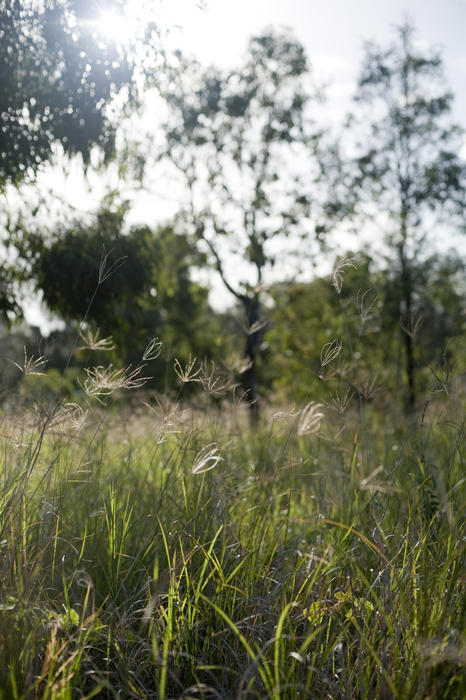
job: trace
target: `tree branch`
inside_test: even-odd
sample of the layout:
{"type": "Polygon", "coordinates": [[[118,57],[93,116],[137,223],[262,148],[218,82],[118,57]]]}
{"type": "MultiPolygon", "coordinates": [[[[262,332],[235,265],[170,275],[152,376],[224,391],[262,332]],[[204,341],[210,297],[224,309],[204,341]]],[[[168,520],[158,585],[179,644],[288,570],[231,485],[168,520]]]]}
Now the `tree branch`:
{"type": "Polygon", "coordinates": [[[244,302],[244,295],[238,291],[234,289],[228,281],[225,276],[221,259],[212,243],[205,237],[203,233],[198,231],[200,238],[206,243],[215,259],[216,267],[221,279],[228,291],[238,299],[244,302]]]}

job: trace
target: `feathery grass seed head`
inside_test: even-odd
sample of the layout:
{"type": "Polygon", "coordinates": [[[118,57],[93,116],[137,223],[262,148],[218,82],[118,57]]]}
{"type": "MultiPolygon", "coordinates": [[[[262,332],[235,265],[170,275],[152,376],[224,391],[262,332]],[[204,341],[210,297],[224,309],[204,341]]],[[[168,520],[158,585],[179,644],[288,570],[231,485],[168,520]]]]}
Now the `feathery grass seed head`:
{"type": "Polygon", "coordinates": [[[179,378],[183,383],[187,383],[191,381],[200,381],[199,375],[201,371],[201,365],[196,370],[195,368],[197,360],[190,355],[188,361],[184,367],[181,364],[179,360],[176,357],[174,363],[174,368],[175,372],[179,378]]]}
{"type": "Polygon", "coordinates": [[[28,358],[26,348],[24,345],[24,359],[23,366],[14,361],[10,360],[24,375],[43,375],[46,374],[38,369],[44,367],[46,363],[45,356],[40,356],[36,357],[32,355],[28,358]]]}
{"type": "Polygon", "coordinates": [[[336,262],[333,272],[332,277],[333,285],[339,295],[342,289],[343,281],[343,275],[342,273],[345,268],[350,267],[357,269],[355,262],[356,258],[351,257],[336,262]]]}
{"type": "Polygon", "coordinates": [[[77,348],[79,350],[106,351],[111,351],[115,349],[115,345],[111,336],[105,338],[99,339],[100,329],[94,332],[90,329],[80,331],[80,336],[85,344],[77,348]]]}
{"type": "Polygon", "coordinates": [[[99,366],[85,369],[87,377],[81,385],[87,395],[96,397],[109,395],[117,390],[128,390],[140,388],[151,378],[147,376],[139,376],[146,365],[141,365],[133,369],[131,366],[125,368],[115,369],[111,363],[108,367],[99,366]]]}
{"type": "Polygon", "coordinates": [[[336,358],[339,354],[342,348],[342,343],[337,337],[335,339],[327,343],[323,346],[321,350],[320,357],[321,366],[324,367],[336,358]]]}
{"type": "Polygon", "coordinates": [[[302,409],[297,431],[298,436],[301,436],[309,434],[316,434],[320,429],[324,413],[319,409],[323,408],[323,404],[311,401],[302,409]]]}
{"type": "Polygon", "coordinates": [[[143,361],[150,361],[156,359],[160,355],[162,347],[162,343],[157,337],[150,340],[144,351],[143,356],[143,361]]]}
{"type": "Polygon", "coordinates": [[[192,469],[192,474],[198,474],[203,473],[212,469],[223,459],[218,453],[217,443],[211,443],[199,451],[196,456],[194,462],[192,469]]]}

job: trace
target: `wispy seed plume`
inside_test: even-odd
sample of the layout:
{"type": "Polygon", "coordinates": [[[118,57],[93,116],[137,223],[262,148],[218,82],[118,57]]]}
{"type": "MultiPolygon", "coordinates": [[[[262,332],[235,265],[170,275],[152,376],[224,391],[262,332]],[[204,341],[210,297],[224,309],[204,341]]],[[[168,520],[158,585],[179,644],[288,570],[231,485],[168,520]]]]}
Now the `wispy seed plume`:
{"type": "Polygon", "coordinates": [[[112,337],[110,336],[106,338],[99,338],[100,333],[100,329],[94,332],[90,329],[79,332],[84,344],[76,349],[81,350],[104,351],[112,351],[115,347],[112,337]]]}
{"type": "Polygon", "coordinates": [[[343,271],[345,268],[352,267],[353,269],[357,269],[355,262],[356,258],[352,257],[350,258],[346,258],[336,262],[332,276],[333,284],[338,294],[340,294],[342,289],[343,283],[343,271]]]}
{"type": "Polygon", "coordinates": [[[162,348],[162,343],[157,337],[152,339],[151,339],[146,348],[143,355],[143,361],[150,361],[156,359],[160,355],[162,348]]]}
{"type": "Polygon", "coordinates": [[[198,474],[203,473],[212,469],[223,459],[218,453],[217,443],[211,443],[199,451],[196,456],[194,462],[192,469],[192,474],[198,474]]]}
{"type": "Polygon", "coordinates": [[[28,358],[26,348],[24,345],[24,359],[23,366],[14,361],[10,360],[24,375],[44,375],[45,373],[39,370],[45,367],[46,361],[44,356],[40,356],[36,357],[32,355],[28,358]]]}
{"type": "Polygon", "coordinates": [[[319,409],[323,408],[323,404],[311,401],[303,408],[299,422],[297,432],[298,436],[301,436],[309,434],[316,434],[320,429],[324,413],[319,409]]]}
{"type": "Polygon", "coordinates": [[[321,366],[324,367],[335,359],[339,354],[342,348],[342,343],[339,339],[335,338],[335,339],[327,343],[322,347],[320,356],[321,366]]]}
{"type": "Polygon", "coordinates": [[[179,378],[183,383],[187,383],[191,381],[198,381],[200,380],[198,376],[201,371],[201,365],[196,369],[196,364],[197,360],[190,355],[188,361],[184,367],[181,364],[179,360],[176,357],[174,363],[174,368],[175,372],[179,378]]]}

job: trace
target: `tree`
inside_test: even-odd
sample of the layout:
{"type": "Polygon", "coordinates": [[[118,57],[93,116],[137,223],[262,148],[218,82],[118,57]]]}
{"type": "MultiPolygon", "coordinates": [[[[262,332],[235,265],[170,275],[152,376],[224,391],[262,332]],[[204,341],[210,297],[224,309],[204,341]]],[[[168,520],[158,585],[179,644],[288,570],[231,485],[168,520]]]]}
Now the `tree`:
{"type": "Polygon", "coordinates": [[[0,282],[0,320],[6,323],[8,327],[12,324],[10,323],[21,314],[21,310],[17,302],[16,296],[14,291],[15,287],[16,277],[14,267],[9,265],[3,265],[2,274],[0,282]]]}
{"type": "Polygon", "coordinates": [[[416,396],[415,310],[419,288],[416,271],[428,254],[433,231],[439,236],[444,236],[446,231],[464,227],[464,213],[466,202],[466,166],[459,156],[462,132],[451,120],[452,93],[445,91],[441,58],[435,50],[421,54],[413,40],[413,28],[407,24],[399,28],[396,42],[386,50],[372,44],[367,45],[355,100],[365,109],[359,123],[366,125],[356,149],[357,155],[353,162],[355,174],[351,182],[352,194],[356,196],[356,214],[374,217],[374,204],[383,215],[387,233],[385,238],[395,281],[400,322],[403,338],[407,389],[406,405],[409,412],[414,408],[416,396]]]}
{"type": "MultiPolygon", "coordinates": [[[[106,16],[124,16],[126,0],[48,0],[42,3],[31,0],[1,0],[0,5],[0,110],[2,117],[2,128],[0,132],[0,193],[7,183],[17,184],[27,176],[34,176],[40,164],[51,159],[54,145],[59,143],[67,155],[81,154],[85,163],[89,162],[91,151],[94,146],[99,146],[107,158],[113,153],[115,130],[108,117],[107,105],[117,92],[125,88],[128,102],[136,96],[135,74],[139,69],[133,46],[123,45],[102,30],[102,11],[106,11],[106,16]]],[[[145,49],[149,51],[154,25],[147,25],[145,29],[145,49]]]]}
{"type": "Polygon", "coordinates": [[[208,253],[225,287],[242,304],[246,325],[245,355],[249,366],[242,376],[244,390],[254,421],[258,412],[257,363],[263,336],[261,294],[266,276],[277,261],[285,257],[285,241],[296,247],[296,234],[301,240],[309,235],[309,148],[317,139],[317,133],[311,132],[306,114],[308,64],[303,46],[288,35],[268,35],[255,36],[250,42],[246,59],[239,69],[227,72],[212,68],[205,69],[179,55],[179,66],[167,77],[165,93],[169,109],[169,117],[165,125],[166,147],[165,153],[181,175],[188,192],[188,211],[182,215],[191,221],[198,240],[208,253]]]}
{"type": "MultiPolygon", "coordinates": [[[[111,122],[109,106],[116,94],[124,92],[125,104],[137,104],[138,89],[142,86],[144,73],[150,73],[160,49],[154,41],[156,34],[155,26],[148,22],[134,27],[135,36],[131,42],[120,42],[104,30],[103,18],[123,21],[131,9],[128,0],[57,0],[0,0],[0,112],[2,125],[0,131],[0,197],[6,193],[8,184],[16,186],[25,180],[34,180],[41,165],[52,160],[57,151],[71,157],[80,154],[85,165],[89,164],[92,150],[98,149],[106,162],[113,156],[115,143],[115,124],[111,122]],[[144,37],[144,61],[139,60],[136,48],[144,37]]],[[[6,258],[1,264],[0,317],[8,321],[21,316],[21,310],[16,300],[18,283],[17,270],[6,258]]],[[[9,230],[1,230],[2,245],[11,246],[9,230]]]]}
{"type": "Polygon", "coordinates": [[[203,357],[214,355],[213,327],[205,322],[209,311],[207,301],[208,290],[191,279],[191,269],[202,264],[202,257],[187,235],[175,233],[168,225],[153,231],[146,227],[135,227],[124,233],[124,208],[114,211],[104,210],[86,224],[76,221],[74,226],[63,229],[59,227],[50,234],[32,233],[28,236],[22,254],[28,261],[29,275],[49,308],[66,321],[82,322],[114,338],[119,356],[127,362],[138,362],[150,337],[158,336],[181,359],[188,358],[190,351],[203,357]]]}
{"type": "MultiPolygon", "coordinates": [[[[291,282],[274,285],[269,289],[274,304],[269,312],[270,324],[266,337],[270,351],[267,376],[275,391],[288,400],[324,400],[343,399],[351,395],[392,405],[399,388],[398,368],[399,342],[399,295],[392,268],[382,268],[366,253],[348,252],[345,257],[355,264],[345,269],[344,282],[338,296],[329,278],[317,277],[310,282],[291,282]]],[[[416,329],[418,374],[417,385],[421,390],[433,385],[441,389],[434,375],[448,379],[454,364],[461,365],[465,338],[463,265],[460,257],[450,254],[430,257],[417,267],[415,280],[417,291],[412,312],[421,320],[416,329]]]]}

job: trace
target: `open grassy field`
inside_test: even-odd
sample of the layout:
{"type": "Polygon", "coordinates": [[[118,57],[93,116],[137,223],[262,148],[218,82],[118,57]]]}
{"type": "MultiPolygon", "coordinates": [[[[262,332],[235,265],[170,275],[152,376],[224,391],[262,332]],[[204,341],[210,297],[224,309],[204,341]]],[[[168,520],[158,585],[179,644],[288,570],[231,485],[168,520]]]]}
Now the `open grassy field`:
{"type": "Polygon", "coordinates": [[[465,695],[464,505],[466,501],[461,439],[464,435],[459,396],[438,397],[412,421],[354,400],[347,405],[309,405],[304,412],[266,409],[260,427],[251,432],[243,408],[195,408],[179,401],[120,409],[91,409],[84,420],[74,405],[43,414],[5,410],[2,414],[0,529],[0,698],[5,698],[338,698],[459,698],[465,695]]]}

